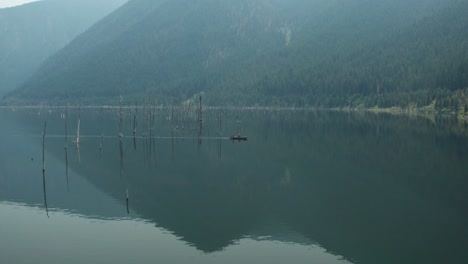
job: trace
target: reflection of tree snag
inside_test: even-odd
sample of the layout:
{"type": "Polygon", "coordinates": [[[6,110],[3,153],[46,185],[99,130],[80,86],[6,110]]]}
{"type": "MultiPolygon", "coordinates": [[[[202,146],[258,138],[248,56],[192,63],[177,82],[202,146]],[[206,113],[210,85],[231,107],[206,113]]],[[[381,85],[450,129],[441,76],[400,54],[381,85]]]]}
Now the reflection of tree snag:
{"type": "Polygon", "coordinates": [[[129,214],[129,197],[128,188],[127,186],[126,193],[126,202],[127,214],[129,214]]]}
{"type": "Polygon", "coordinates": [[[133,134],[135,137],[137,130],[137,107],[135,104],[135,110],[133,122],[133,134]]]}
{"type": "Polygon", "coordinates": [[[64,145],[65,151],[65,159],[66,171],[66,175],[67,191],[69,191],[69,186],[68,167],[68,129],[68,104],[67,104],[64,116],[65,126],[65,147],[64,145]]]}
{"type": "Polygon", "coordinates": [[[100,112],[100,116],[101,132],[101,138],[99,146],[100,152],[101,156],[102,155],[103,145],[104,138],[103,127],[103,108],[101,105],[100,112]]]}
{"type": "Polygon", "coordinates": [[[121,137],[119,140],[120,157],[120,178],[122,178],[123,177],[124,163],[123,140],[121,137]]]}
{"type": "Polygon", "coordinates": [[[171,137],[172,153],[172,160],[174,160],[174,130],[172,127],[171,137]]]}
{"type": "Polygon", "coordinates": [[[200,146],[202,143],[203,130],[203,126],[202,107],[202,97],[200,94],[199,101],[199,107],[198,116],[199,126],[198,143],[198,151],[200,151],[200,146]]]}
{"type": "Polygon", "coordinates": [[[68,147],[67,141],[68,135],[68,126],[67,122],[68,116],[68,104],[67,104],[64,116],[65,128],[65,149],[69,148],[68,147]]]}
{"type": "Polygon", "coordinates": [[[46,210],[47,216],[49,219],[48,208],[47,202],[46,189],[46,185],[45,170],[43,170],[43,186],[44,202],[46,210]]]}
{"type": "Polygon", "coordinates": [[[77,128],[76,145],[79,150],[80,133],[80,128],[81,112],[80,114],[81,110],[81,105],[78,109],[78,115],[77,128]]]}
{"type": "Polygon", "coordinates": [[[45,170],[46,172],[45,165],[45,142],[46,130],[47,122],[46,120],[44,124],[43,136],[43,140],[42,159],[43,167],[42,171],[43,179],[43,184],[44,202],[45,206],[47,215],[49,218],[48,210],[46,192],[46,187],[45,170]]]}
{"type": "Polygon", "coordinates": [[[44,124],[43,137],[43,141],[42,156],[43,172],[45,172],[45,142],[46,130],[47,122],[46,120],[44,124]]]}
{"type": "Polygon", "coordinates": [[[218,119],[218,127],[217,131],[218,141],[218,158],[220,158],[221,160],[222,154],[222,140],[221,138],[223,134],[222,127],[222,115],[220,112],[218,119]]]}
{"type": "Polygon", "coordinates": [[[137,124],[137,105],[135,105],[135,111],[133,119],[133,140],[134,150],[136,151],[137,147],[136,149],[136,140],[137,124]]]}
{"type": "Polygon", "coordinates": [[[119,137],[122,138],[123,138],[123,104],[122,106],[123,102],[123,98],[124,97],[120,96],[120,100],[119,117],[119,137]]]}

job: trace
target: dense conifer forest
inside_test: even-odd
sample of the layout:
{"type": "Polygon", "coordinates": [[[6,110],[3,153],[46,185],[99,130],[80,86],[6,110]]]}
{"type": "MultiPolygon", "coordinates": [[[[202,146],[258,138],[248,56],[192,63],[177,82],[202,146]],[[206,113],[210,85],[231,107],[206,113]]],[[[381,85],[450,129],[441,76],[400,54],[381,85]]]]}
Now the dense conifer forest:
{"type": "Polygon", "coordinates": [[[203,93],[205,104],[217,106],[272,106],[340,108],[389,108],[393,107],[467,113],[468,94],[468,1],[455,0],[443,1],[430,0],[426,1],[407,0],[387,1],[356,0],[352,1],[258,0],[223,1],[205,0],[195,1],[133,0],[95,25],[45,62],[33,77],[4,98],[3,103],[28,102],[38,103],[75,102],[92,104],[117,103],[121,94],[127,103],[142,102],[150,97],[162,104],[181,103],[203,93]]]}

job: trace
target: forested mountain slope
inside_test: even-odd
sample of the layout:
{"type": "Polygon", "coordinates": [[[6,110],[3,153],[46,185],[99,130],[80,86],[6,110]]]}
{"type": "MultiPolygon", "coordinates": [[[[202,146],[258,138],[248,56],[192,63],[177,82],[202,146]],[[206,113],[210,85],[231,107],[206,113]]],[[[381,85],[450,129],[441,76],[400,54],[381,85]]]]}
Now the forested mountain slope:
{"type": "Polygon", "coordinates": [[[5,99],[10,102],[25,100],[36,102],[49,102],[60,101],[105,102],[116,100],[120,94],[134,102],[151,95],[161,102],[181,102],[203,92],[207,103],[214,105],[282,105],[335,107],[350,106],[355,107],[428,105],[436,101],[450,107],[464,103],[463,89],[467,87],[467,55],[468,1],[457,0],[441,1],[431,0],[423,1],[413,0],[381,1],[359,0],[348,1],[270,0],[194,0],[132,0],[79,37],[45,63],[28,82],[5,99]]]}
{"type": "Polygon", "coordinates": [[[97,1],[87,0],[44,0],[19,6],[0,10],[0,94],[12,90],[23,83],[39,66],[49,56],[56,52],[100,19],[127,1],[125,0],[101,0],[97,1]]]}

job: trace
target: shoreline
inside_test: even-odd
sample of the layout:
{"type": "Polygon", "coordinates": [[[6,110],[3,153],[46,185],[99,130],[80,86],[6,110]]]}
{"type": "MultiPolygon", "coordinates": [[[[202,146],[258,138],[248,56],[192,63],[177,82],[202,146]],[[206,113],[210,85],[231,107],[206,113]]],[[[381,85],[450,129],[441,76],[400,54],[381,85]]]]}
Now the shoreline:
{"type": "MultiPolygon", "coordinates": [[[[203,108],[207,110],[219,110],[264,111],[328,111],[351,112],[365,112],[377,114],[383,113],[387,114],[430,117],[439,116],[455,117],[459,120],[468,122],[468,113],[457,113],[446,110],[438,111],[434,109],[420,108],[408,108],[394,107],[384,108],[374,107],[370,108],[342,107],[329,108],[315,107],[289,107],[267,106],[212,106],[204,105],[203,108]]],[[[65,105],[0,105],[0,109],[61,109],[67,106],[65,105]]],[[[68,104],[69,107],[79,107],[83,109],[119,109],[120,105],[84,105],[68,104]]],[[[156,109],[168,109],[172,107],[178,108],[185,107],[184,105],[162,105],[156,105],[156,109]]],[[[134,109],[136,108],[141,109],[145,107],[144,105],[135,106],[133,105],[124,105],[122,109],[134,109]]]]}

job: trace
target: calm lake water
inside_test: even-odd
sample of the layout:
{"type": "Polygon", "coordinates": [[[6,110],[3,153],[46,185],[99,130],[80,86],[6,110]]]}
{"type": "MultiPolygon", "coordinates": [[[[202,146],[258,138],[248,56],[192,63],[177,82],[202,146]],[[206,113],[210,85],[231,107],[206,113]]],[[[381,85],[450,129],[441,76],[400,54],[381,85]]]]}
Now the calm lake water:
{"type": "Polygon", "coordinates": [[[0,263],[370,263],[468,263],[468,127],[452,119],[399,116],[383,114],[307,111],[256,111],[204,110],[201,133],[196,111],[159,109],[150,118],[143,109],[138,109],[136,136],[133,137],[134,109],[125,109],[123,119],[123,139],[119,139],[119,109],[69,109],[67,150],[65,147],[65,109],[0,109],[1,128],[0,133],[0,263]],[[228,136],[238,132],[249,137],[247,142],[231,142],[228,136]],[[45,175],[42,171],[42,134],[47,120],[45,144],[45,175]],[[80,119],[80,149],[74,144],[80,119]]]}

